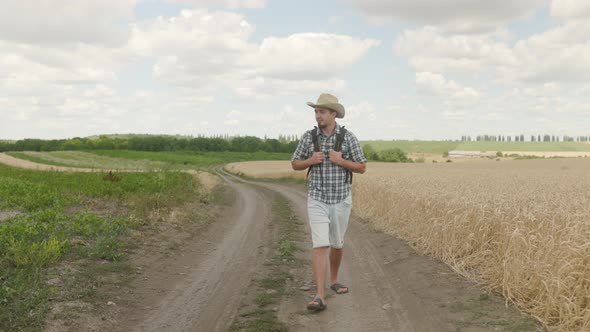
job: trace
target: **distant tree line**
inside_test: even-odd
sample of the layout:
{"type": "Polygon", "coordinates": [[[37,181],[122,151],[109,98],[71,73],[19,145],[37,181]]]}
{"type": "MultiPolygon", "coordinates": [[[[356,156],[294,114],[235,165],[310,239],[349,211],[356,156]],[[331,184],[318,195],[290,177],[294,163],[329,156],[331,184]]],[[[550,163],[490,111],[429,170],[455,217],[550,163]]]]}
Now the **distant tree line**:
{"type": "Polygon", "coordinates": [[[165,151],[196,151],[201,152],[218,151],[255,152],[259,151],[270,152],[294,152],[299,139],[295,136],[282,136],[278,139],[262,139],[254,136],[234,137],[219,136],[215,137],[188,137],[148,135],[122,137],[111,137],[104,135],[97,138],[82,138],[78,137],[69,139],[48,140],[34,139],[25,139],[12,142],[0,142],[0,152],[11,151],[53,151],[76,150],[128,150],[160,152],[165,151]]]}
{"type": "MultiPolygon", "coordinates": [[[[465,135],[460,138],[462,142],[480,141],[493,142],[525,142],[525,135],[521,134],[522,135],[507,135],[477,135],[474,140],[470,135],[465,135]]],[[[563,135],[561,138],[557,135],[546,135],[531,135],[529,141],[532,142],[590,142],[590,136],[574,136],[563,135]]]]}

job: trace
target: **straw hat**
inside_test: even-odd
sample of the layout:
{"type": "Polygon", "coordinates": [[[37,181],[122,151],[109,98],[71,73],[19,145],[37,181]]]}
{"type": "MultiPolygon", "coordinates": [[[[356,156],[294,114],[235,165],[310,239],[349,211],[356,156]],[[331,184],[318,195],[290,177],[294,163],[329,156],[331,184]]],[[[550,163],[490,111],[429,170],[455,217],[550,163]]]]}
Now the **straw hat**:
{"type": "Polygon", "coordinates": [[[337,113],[337,118],[343,118],[345,115],[345,110],[344,106],[338,103],[338,99],[334,96],[330,94],[326,93],[322,93],[318,98],[316,103],[308,102],[307,101],[307,105],[314,108],[324,108],[332,110],[337,113]]]}

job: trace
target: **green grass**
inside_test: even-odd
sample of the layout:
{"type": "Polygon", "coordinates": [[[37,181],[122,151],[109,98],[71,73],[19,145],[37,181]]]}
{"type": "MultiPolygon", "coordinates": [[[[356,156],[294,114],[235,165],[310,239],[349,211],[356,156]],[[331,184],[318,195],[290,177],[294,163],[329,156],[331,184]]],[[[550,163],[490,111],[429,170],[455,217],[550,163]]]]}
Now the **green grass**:
{"type": "Polygon", "coordinates": [[[78,287],[59,289],[47,284],[50,272],[63,262],[83,260],[101,262],[106,265],[124,262],[129,244],[126,237],[129,229],[139,227],[144,221],[143,216],[155,209],[165,210],[198,195],[198,185],[189,174],[176,172],[160,173],[149,172],[141,173],[116,173],[120,181],[105,181],[102,173],[76,173],[46,172],[23,170],[0,165],[0,210],[21,211],[19,215],[0,223],[0,331],[27,330],[40,330],[52,298],[59,294],[71,292],[80,292],[74,298],[91,297],[96,295],[96,288],[78,287]],[[105,204],[100,202],[112,202],[125,207],[124,213],[104,214],[93,212],[93,204],[105,204]]]}
{"type": "Polygon", "coordinates": [[[140,170],[169,170],[198,169],[232,162],[258,160],[290,160],[291,154],[287,153],[276,153],[258,152],[254,153],[236,152],[152,152],[121,150],[93,150],[91,151],[65,151],[43,152],[11,152],[7,154],[15,157],[39,163],[57,166],[65,166],[85,168],[98,168],[140,170]]]}
{"type": "Polygon", "coordinates": [[[449,141],[361,141],[362,146],[371,145],[377,152],[395,148],[399,148],[407,153],[425,153],[442,154],[447,151],[458,150],[481,151],[548,151],[552,152],[571,151],[590,151],[590,144],[571,142],[471,142],[449,141]]]}
{"type": "Polygon", "coordinates": [[[241,313],[240,316],[242,320],[235,321],[230,328],[230,331],[261,332],[284,332],[288,331],[287,325],[277,320],[275,312],[269,309],[259,309],[261,308],[241,313]]]}
{"type": "Polygon", "coordinates": [[[125,159],[158,161],[172,164],[182,168],[186,166],[203,167],[241,161],[270,160],[289,160],[291,157],[291,153],[280,153],[258,152],[253,153],[243,152],[192,152],[188,151],[184,152],[147,152],[120,150],[102,150],[100,151],[92,151],[92,153],[102,156],[106,156],[125,159]]]}

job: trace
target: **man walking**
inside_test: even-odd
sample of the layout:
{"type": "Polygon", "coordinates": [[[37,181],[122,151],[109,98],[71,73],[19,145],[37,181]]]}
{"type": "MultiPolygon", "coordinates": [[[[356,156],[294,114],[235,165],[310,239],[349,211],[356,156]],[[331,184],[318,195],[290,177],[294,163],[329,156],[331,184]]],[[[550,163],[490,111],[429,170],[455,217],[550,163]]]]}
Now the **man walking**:
{"type": "Polygon", "coordinates": [[[309,102],[306,104],[314,108],[317,127],[304,133],[291,159],[293,170],[304,170],[310,168],[308,172],[310,179],[308,183],[308,216],[312,236],[313,250],[312,264],[317,290],[314,300],[306,305],[309,311],[319,311],[325,309],[326,256],[329,248],[330,280],[330,288],[338,294],[348,293],[349,289],[338,281],[338,273],[343,255],[344,236],[347,228],[352,204],[351,187],[352,173],[364,173],[366,168],[366,159],[357,138],[348,130],[336,123],[336,118],[344,118],[345,110],[336,97],[330,94],[322,93],[316,103],[309,102]]]}

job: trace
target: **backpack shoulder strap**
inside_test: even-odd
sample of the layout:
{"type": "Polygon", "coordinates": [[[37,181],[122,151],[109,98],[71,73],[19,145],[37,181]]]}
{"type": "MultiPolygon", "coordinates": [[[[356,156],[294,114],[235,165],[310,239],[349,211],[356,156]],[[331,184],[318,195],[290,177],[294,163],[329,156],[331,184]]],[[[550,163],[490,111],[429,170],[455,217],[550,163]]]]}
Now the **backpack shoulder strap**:
{"type": "MultiPolygon", "coordinates": [[[[313,144],[314,150],[314,152],[319,152],[320,150],[318,135],[318,127],[316,126],[310,131],[311,135],[311,139],[313,144]]],[[[310,166],[308,169],[306,177],[306,179],[308,178],[310,173],[313,166],[310,166]]]]}
{"type": "Polygon", "coordinates": [[[320,150],[318,136],[318,132],[317,134],[318,129],[317,127],[313,127],[315,128],[311,130],[311,139],[314,147],[314,151],[317,152],[321,151],[320,150]]]}
{"type": "Polygon", "coordinates": [[[341,151],[343,142],[347,131],[344,127],[343,125],[340,129],[339,133],[336,136],[336,141],[333,149],[335,150],[333,151],[341,151]]]}
{"type": "MultiPolygon", "coordinates": [[[[342,126],[339,132],[336,136],[336,141],[334,147],[334,151],[341,151],[343,142],[347,132],[347,129],[342,126]]],[[[352,183],[352,181],[353,173],[347,170],[347,177],[346,182],[352,183]]]]}

